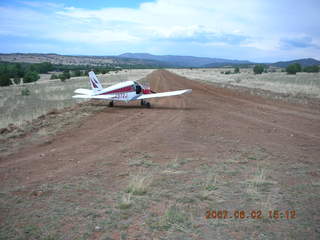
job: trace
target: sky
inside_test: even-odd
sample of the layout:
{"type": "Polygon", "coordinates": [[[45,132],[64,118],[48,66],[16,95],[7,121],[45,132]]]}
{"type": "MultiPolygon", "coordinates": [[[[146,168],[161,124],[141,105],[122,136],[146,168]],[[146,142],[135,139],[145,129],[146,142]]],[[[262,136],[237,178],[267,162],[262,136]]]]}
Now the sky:
{"type": "Polygon", "coordinates": [[[159,55],[180,55],[247,60],[258,62],[271,62],[304,58],[314,58],[320,60],[320,0],[295,1],[291,0],[204,0],[106,0],[45,0],[41,1],[21,0],[0,0],[0,53],[52,53],[72,55],[97,55],[102,56],[117,55],[128,52],[149,53],[159,55]]]}

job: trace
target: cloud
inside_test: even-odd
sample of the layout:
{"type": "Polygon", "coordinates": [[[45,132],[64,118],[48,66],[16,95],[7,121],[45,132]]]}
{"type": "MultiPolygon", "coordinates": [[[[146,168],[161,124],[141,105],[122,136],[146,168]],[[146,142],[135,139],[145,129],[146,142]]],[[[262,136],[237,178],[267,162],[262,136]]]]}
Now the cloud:
{"type": "Polygon", "coordinates": [[[305,37],[293,38],[284,38],[280,40],[280,43],[281,49],[286,50],[288,50],[298,48],[315,48],[320,49],[320,46],[314,43],[312,37],[308,36],[303,36],[305,37]]]}
{"type": "MultiPolygon", "coordinates": [[[[239,17],[234,18],[229,21],[222,21],[221,12],[209,7],[210,1],[200,1],[201,4],[188,3],[179,1],[174,2],[165,0],[161,0],[154,2],[149,2],[141,4],[139,9],[119,8],[107,8],[96,10],[89,10],[72,7],[67,7],[55,13],[59,16],[72,19],[80,22],[83,24],[90,24],[95,27],[113,29],[117,32],[124,31],[129,35],[128,40],[135,40],[142,39],[146,41],[166,41],[185,42],[189,41],[201,43],[210,43],[239,44],[250,37],[243,34],[244,29],[238,21],[239,17]]],[[[218,8],[222,9],[224,5],[219,4],[218,8]]],[[[243,1],[248,3],[248,0],[243,1]]]]}
{"type": "Polygon", "coordinates": [[[59,4],[50,2],[34,1],[18,1],[22,4],[30,7],[37,8],[47,8],[51,9],[56,8],[60,8],[64,7],[64,4],[59,4]]]}
{"type": "Polygon", "coordinates": [[[301,49],[307,53],[319,56],[320,31],[317,24],[320,20],[316,10],[319,4],[316,0],[311,3],[300,3],[299,11],[286,7],[293,2],[287,0],[279,1],[247,0],[238,1],[228,0],[221,1],[215,0],[199,0],[195,1],[175,0],[158,0],[151,2],[144,2],[137,8],[115,8],[87,9],[42,1],[21,1],[19,5],[0,6],[0,38],[16,37],[21,38],[42,40],[45,47],[45,41],[51,42],[56,41],[57,46],[61,46],[61,51],[71,45],[76,46],[80,50],[76,54],[82,54],[89,49],[94,52],[99,52],[103,49],[108,52],[145,51],[152,51],[157,54],[176,54],[176,52],[199,55],[197,53],[214,57],[234,56],[234,58],[248,57],[250,59],[273,56],[271,57],[294,54],[301,55],[301,49]]]}

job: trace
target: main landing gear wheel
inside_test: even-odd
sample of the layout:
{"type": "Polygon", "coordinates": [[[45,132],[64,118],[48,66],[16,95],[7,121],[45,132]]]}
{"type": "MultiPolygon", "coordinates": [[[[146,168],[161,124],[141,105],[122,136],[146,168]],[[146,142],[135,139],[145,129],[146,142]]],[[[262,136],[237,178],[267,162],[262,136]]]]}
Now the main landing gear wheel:
{"type": "Polygon", "coordinates": [[[113,107],[114,105],[113,101],[110,101],[108,105],[109,107],[113,107]]]}
{"type": "Polygon", "coordinates": [[[145,106],[146,108],[150,108],[151,106],[151,104],[150,103],[143,100],[141,100],[140,104],[142,105],[140,106],[145,106]]]}

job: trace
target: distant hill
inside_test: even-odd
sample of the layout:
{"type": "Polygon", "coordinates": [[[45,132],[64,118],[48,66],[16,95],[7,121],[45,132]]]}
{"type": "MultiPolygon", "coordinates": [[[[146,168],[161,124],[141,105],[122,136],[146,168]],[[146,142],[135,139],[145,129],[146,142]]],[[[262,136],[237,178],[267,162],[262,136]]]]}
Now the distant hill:
{"type": "Polygon", "coordinates": [[[117,57],[123,58],[140,59],[149,60],[153,60],[169,64],[170,65],[178,67],[215,67],[227,65],[251,64],[252,64],[252,62],[244,60],[235,60],[215,58],[200,57],[188,56],[165,55],[154,55],[146,53],[125,53],[120,55],[117,57]]]}
{"type": "Polygon", "coordinates": [[[68,55],[50,54],[22,53],[14,53],[10,54],[0,54],[0,61],[7,62],[19,62],[34,63],[49,62],[53,64],[74,65],[80,65],[103,66],[107,66],[114,67],[118,66],[123,67],[168,67],[169,65],[165,63],[157,61],[145,59],[121,58],[113,56],[86,56],[68,55]]]}
{"type": "Polygon", "coordinates": [[[288,61],[282,61],[271,64],[271,66],[280,67],[284,68],[291,64],[295,63],[299,63],[301,66],[306,67],[304,66],[320,65],[320,61],[317,60],[312,58],[307,58],[303,59],[300,59],[288,61]]]}
{"type": "MultiPolygon", "coordinates": [[[[116,56],[93,56],[71,55],[62,55],[51,53],[47,54],[25,53],[0,54],[0,61],[5,62],[19,62],[34,63],[49,62],[53,64],[74,65],[104,66],[128,68],[154,68],[177,67],[204,67],[202,68],[217,67],[244,65],[253,65],[257,63],[244,60],[235,60],[216,58],[212,58],[188,56],[166,55],[154,55],[146,53],[126,53],[116,56]]],[[[300,59],[289,61],[284,61],[265,64],[271,66],[284,68],[293,63],[298,63],[303,66],[320,65],[320,61],[312,58],[307,58],[305,59],[300,59]]]]}

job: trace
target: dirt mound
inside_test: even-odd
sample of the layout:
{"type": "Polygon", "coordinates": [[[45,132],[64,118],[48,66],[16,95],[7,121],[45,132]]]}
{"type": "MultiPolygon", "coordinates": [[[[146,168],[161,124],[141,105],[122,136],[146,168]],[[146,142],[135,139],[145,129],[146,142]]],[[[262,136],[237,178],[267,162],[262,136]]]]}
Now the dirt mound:
{"type": "MultiPolygon", "coordinates": [[[[54,206],[59,208],[74,201],[79,206],[86,206],[96,213],[95,220],[89,220],[76,212],[59,220],[61,224],[54,229],[65,233],[65,238],[75,238],[80,236],[69,230],[88,225],[88,221],[99,222],[100,217],[108,227],[101,229],[100,225],[93,227],[89,234],[91,239],[98,239],[106,234],[117,239],[124,228],[129,239],[148,239],[162,237],[166,228],[171,234],[175,233],[174,227],[179,224],[181,232],[187,236],[182,238],[210,239],[218,231],[222,239],[232,239],[235,233],[244,238],[260,238],[253,234],[259,227],[264,228],[268,223],[268,230],[264,233],[271,237],[288,236],[280,234],[294,232],[296,236],[316,236],[316,219],[310,216],[315,209],[319,209],[319,202],[313,192],[320,189],[302,187],[312,183],[319,184],[319,173],[314,169],[319,169],[320,141],[320,111],[306,106],[273,101],[227,89],[218,88],[184,78],[163,70],[158,70],[147,76],[153,90],[157,92],[192,88],[192,94],[151,100],[152,109],[141,108],[137,103],[116,103],[114,108],[100,107],[98,112],[80,120],[79,124],[50,137],[46,144],[30,144],[22,150],[0,160],[0,177],[1,187],[8,202],[12,201],[12,194],[21,195],[24,191],[45,193],[33,199],[46,198],[50,203],[51,208],[43,200],[34,205],[48,212],[54,206]],[[302,217],[297,220],[265,223],[259,220],[223,225],[217,230],[216,225],[204,220],[205,211],[214,207],[220,210],[238,208],[261,209],[260,203],[267,200],[272,209],[288,210],[295,208],[302,217]],[[102,205],[115,206],[131,176],[142,168],[154,175],[154,181],[145,197],[134,198],[128,214],[126,220],[122,219],[124,212],[118,208],[96,210],[102,205]],[[158,215],[168,216],[171,210],[176,214],[181,210],[194,214],[194,218],[173,225],[168,219],[165,227],[155,224],[158,215]],[[252,185],[251,179],[259,178],[263,184],[252,185]],[[101,201],[94,208],[89,207],[93,199],[101,201]],[[169,209],[165,207],[175,203],[181,204],[175,208],[169,209]],[[303,221],[308,221],[309,228],[301,228],[303,221]],[[208,180],[212,173],[216,178],[212,183],[208,180]],[[146,208],[134,208],[142,202],[146,208]],[[118,225],[111,225],[112,216],[118,225]],[[48,189],[38,188],[46,184],[48,189]],[[234,230],[227,230],[231,225],[234,230]],[[23,185],[24,189],[16,189],[23,185]],[[255,196],[249,194],[256,191],[255,196]]],[[[0,219],[6,214],[13,218],[17,216],[16,212],[8,211],[0,219]]],[[[24,217],[28,216],[28,212],[20,212],[24,217]]],[[[51,216],[58,216],[56,212],[50,212],[51,216]]],[[[74,206],[64,210],[69,213],[74,206]]]]}

